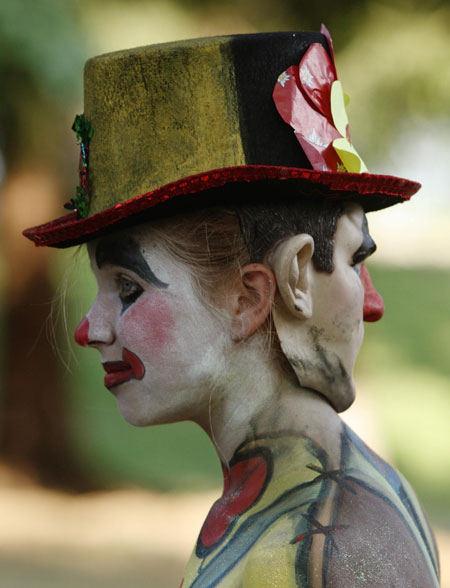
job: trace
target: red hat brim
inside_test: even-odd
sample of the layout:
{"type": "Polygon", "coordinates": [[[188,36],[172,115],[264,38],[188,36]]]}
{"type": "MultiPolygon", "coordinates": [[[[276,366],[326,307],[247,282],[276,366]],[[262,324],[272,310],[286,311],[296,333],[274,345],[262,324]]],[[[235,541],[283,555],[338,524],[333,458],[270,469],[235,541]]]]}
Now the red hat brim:
{"type": "MultiPolygon", "coordinates": [[[[165,185],[147,193],[117,204],[83,219],[77,219],[76,213],[69,214],[44,224],[25,230],[23,234],[37,245],[64,248],[86,242],[100,235],[119,228],[125,224],[138,224],[142,219],[145,212],[145,220],[150,220],[149,211],[156,206],[159,212],[163,204],[184,196],[189,196],[189,205],[195,206],[194,196],[208,192],[208,200],[202,199],[202,206],[228,203],[224,197],[217,199],[218,189],[233,184],[243,184],[251,182],[283,182],[283,187],[289,185],[291,197],[320,196],[330,200],[352,200],[360,203],[366,212],[382,209],[397,203],[409,200],[422,186],[417,182],[392,176],[369,174],[357,174],[338,172],[323,172],[314,170],[275,166],[252,165],[224,168],[190,176],[165,185]]],[[[273,191],[273,201],[277,196],[277,191],[273,191]]]]}

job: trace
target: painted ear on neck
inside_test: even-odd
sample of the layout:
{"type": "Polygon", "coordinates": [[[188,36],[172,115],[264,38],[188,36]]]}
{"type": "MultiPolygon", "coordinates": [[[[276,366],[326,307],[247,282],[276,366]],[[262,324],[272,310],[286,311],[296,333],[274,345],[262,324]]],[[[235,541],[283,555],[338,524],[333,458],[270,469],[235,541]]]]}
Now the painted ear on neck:
{"type": "Polygon", "coordinates": [[[314,240],[310,234],[298,234],[282,242],[270,256],[269,263],[275,273],[278,289],[286,311],[292,316],[303,321],[312,317],[311,275],[311,261],[314,250],[314,240]]]}

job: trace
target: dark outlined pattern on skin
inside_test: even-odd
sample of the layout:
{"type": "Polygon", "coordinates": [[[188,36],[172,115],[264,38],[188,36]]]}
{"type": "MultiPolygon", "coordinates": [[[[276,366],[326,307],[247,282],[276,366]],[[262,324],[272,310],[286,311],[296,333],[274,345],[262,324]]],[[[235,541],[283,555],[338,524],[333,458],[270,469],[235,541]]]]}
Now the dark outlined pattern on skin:
{"type": "MultiPolygon", "coordinates": [[[[328,480],[315,482],[314,476],[308,475],[309,480],[294,486],[288,489],[267,505],[262,506],[255,512],[252,506],[244,520],[233,521],[233,525],[240,525],[235,532],[230,534],[228,541],[222,540],[216,547],[216,553],[212,554],[208,562],[200,561],[197,578],[189,585],[193,588],[212,588],[219,585],[233,569],[248,553],[255,544],[263,535],[280,517],[289,516],[298,511],[299,515],[299,524],[296,528],[296,535],[308,532],[313,525],[308,518],[300,516],[304,513],[313,515],[315,510],[311,509],[321,496],[327,493],[328,480]]],[[[295,433],[286,432],[279,435],[264,435],[264,441],[284,442],[286,438],[293,437],[297,438],[299,443],[306,446],[310,458],[326,468],[326,461],[321,462],[320,457],[325,461],[325,455],[307,439],[295,433]]],[[[245,443],[235,452],[245,456],[248,451],[245,443]]],[[[272,480],[268,480],[268,487],[272,480]]]]}
{"type": "MultiPolygon", "coordinates": [[[[267,451],[277,452],[279,446],[298,442],[311,457],[310,463],[301,464],[304,477],[307,470],[313,475],[309,480],[286,488],[267,504],[262,492],[255,502],[231,521],[231,526],[216,545],[203,552],[197,548],[197,573],[183,588],[208,588],[240,585],[242,570],[252,553],[270,532],[288,518],[296,521],[293,534],[285,539],[286,549],[297,549],[288,587],[307,588],[317,585],[317,563],[322,566],[321,588],[384,586],[395,576],[398,586],[410,586],[412,563],[421,588],[439,587],[439,568],[436,547],[425,517],[413,493],[397,472],[369,449],[345,424],[342,429],[340,465],[338,469],[329,469],[326,455],[307,438],[286,432],[276,436],[262,436],[253,443],[264,449],[267,459],[267,451]],[[376,512],[375,527],[358,529],[359,512],[376,512]],[[354,540],[360,534],[369,540],[366,558],[362,557],[354,540]],[[313,561],[314,543],[322,540],[321,561],[313,561]],[[331,504],[331,517],[328,523],[324,523],[324,513],[331,504]],[[390,543],[389,538],[400,536],[403,541],[390,543]],[[408,548],[407,554],[402,553],[402,545],[408,548]],[[388,534],[389,526],[393,527],[393,534],[388,534]],[[372,544],[375,552],[369,553],[372,544]],[[356,510],[361,504],[363,511],[356,510]]],[[[276,485],[276,468],[264,488],[268,495],[276,485]]],[[[244,443],[236,452],[240,460],[245,458],[249,445],[244,443]]],[[[298,468],[293,468],[297,473],[295,479],[299,480],[298,468]]],[[[253,584],[245,584],[245,588],[253,588],[253,584]]]]}

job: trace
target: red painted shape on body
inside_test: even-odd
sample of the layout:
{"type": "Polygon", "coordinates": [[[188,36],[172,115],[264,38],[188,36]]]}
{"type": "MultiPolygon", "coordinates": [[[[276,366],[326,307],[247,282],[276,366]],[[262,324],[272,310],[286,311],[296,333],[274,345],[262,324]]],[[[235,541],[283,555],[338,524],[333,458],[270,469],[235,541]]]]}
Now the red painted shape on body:
{"type": "Polygon", "coordinates": [[[89,342],[89,320],[85,316],[78,326],[74,334],[74,338],[77,344],[81,346],[88,346],[89,342]]]}
{"type": "Polygon", "coordinates": [[[213,505],[203,525],[200,535],[200,540],[205,547],[210,547],[219,541],[226,532],[233,519],[251,506],[259,497],[263,489],[267,474],[267,464],[263,457],[257,456],[236,463],[231,468],[229,474],[224,468],[224,491],[222,497],[213,505]]]}
{"type": "Polygon", "coordinates": [[[131,366],[133,374],[133,377],[139,380],[142,379],[145,373],[145,368],[142,362],[137,355],[125,348],[124,347],[122,354],[123,360],[131,366]]]}
{"type": "Polygon", "coordinates": [[[383,299],[376,289],[371,280],[370,275],[364,263],[361,268],[360,276],[364,289],[364,298],[363,317],[366,322],[374,322],[380,320],[384,313],[384,303],[383,299]]]}

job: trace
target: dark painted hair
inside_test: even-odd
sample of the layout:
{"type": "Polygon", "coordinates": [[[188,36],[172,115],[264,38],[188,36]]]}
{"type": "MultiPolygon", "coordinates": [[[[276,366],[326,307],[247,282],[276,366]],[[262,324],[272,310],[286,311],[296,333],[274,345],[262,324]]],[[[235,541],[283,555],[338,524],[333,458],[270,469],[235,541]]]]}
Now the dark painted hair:
{"type": "Polygon", "coordinates": [[[237,204],[235,198],[229,207],[213,206],[188,211],[165,218],[151,224],[152,231],[169,253],[190,267],[192,276],[200,293],[207,296],[212,301],[235,279],[237,270],[251,262],[264,262],[266,255],[279,243],[285,239],[300,233],[308,233],[314,238],[315,247],[312,261],[317,270],[331,273],[333,269],[334,238],[337,222],[344,209],[342,201],[327,202],[322,199],[312,198],[293,201],[293,199],[274,202],[265,199],[261,202],[246,202],[237,204]]]}
{"type": "Polygon", "coordinates": [[[322,199],[303,199],[301,203],[292,201],[279,203],[252,204],[237,208],[236,213],[238,217],[243,238],[249,252],[252,262],[262,262],[269,251],[278,243],[284,239],[300,233],[307,233],[313,237],[315,246],[313,257],[315,269],[331,273],[333,269],[334,238],[337,222],[343,211],[343,202],[326,202],[322,199]]]}

